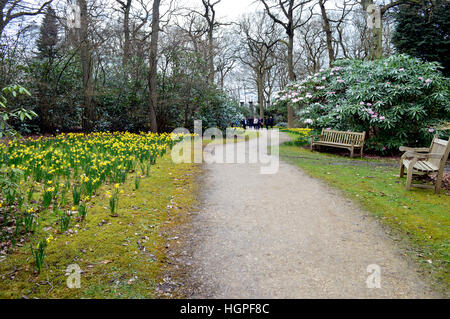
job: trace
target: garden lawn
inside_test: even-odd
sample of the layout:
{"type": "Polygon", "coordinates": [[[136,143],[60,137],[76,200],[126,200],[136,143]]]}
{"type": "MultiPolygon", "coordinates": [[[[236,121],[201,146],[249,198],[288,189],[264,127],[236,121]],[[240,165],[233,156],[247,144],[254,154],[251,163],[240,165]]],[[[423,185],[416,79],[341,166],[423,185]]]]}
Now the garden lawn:
{"type": "MultiPolygon", "coordinates": [[[[450,200],[449,191],[442,190],[441,195],[437,195],[431,190],[413,188],[410,192],[405,190],[405,178],[399,179],[398,167],[391,167],[381,166],[385,161],[370,160],[369,163],[363,163],[360,159],[331,155],[325,153],[313,152],[298,146],[291,141],[280,146],[280,158],[301,168],[312,177],[321,178],[327,183],[343,191],[346,195],[360,203],[362,207],[383,223],[394,240],[399,241],[404,252],[420,264],[421,271],[430,275],[436,288],[448,293],[450,284],[449,252],[450,226],[450,200]],[[341,163],[347,161],[351,162],[349,164],[341,163]]],[[[295,137],[290,132],[290,136],[295,137]]]]}
{"type": "Polygon", "coordinates": [[[0,264],[0,298],[151,298],[158,297],[155,289],[166,266],[166,255],[167,231],[183,222],[187,211],[194,205],[197,191],[194,180],[200,168],[192,164],[172,164],[170,152],[151,166],[149,177],[142,178],[138,190],[134,190],[134,172],[119,189],[125,191],[119,195],[118,217],[111,217],[109,209],[109,199],[105,191],[113,191],[113,185],[104,185],[99,189],[98,194],[89,201],[86,220],[79,222],[73,221],[68,232],[60,233],[55,225],[56,216],[51,212],[42,221],[41,229],[55,237],[48,245],[42,271],[38,276],[30,250],[30,242],[24,243],[22,247],[17,247],[0,264]],[[81,269],[81,288],[69,289],[66,284],[65,270],[69,264],[78,264],[81,269]]]}

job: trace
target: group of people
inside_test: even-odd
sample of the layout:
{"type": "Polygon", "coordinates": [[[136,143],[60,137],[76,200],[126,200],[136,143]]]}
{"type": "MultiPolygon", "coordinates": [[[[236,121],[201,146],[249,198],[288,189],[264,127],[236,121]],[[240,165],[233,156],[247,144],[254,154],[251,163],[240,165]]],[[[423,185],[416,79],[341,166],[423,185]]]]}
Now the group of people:
{"type": "Polygon", "coordinates": [[[250,118],[246,119],[244,118],[241,122],[242,127],[245,129],[249,128],[250,129],[254,129],[258,130],[260,129],[267,128],[265,129],[273,128],[274,124],[274,119],[271,115],[270,117],[262,118],[250,118]]]}

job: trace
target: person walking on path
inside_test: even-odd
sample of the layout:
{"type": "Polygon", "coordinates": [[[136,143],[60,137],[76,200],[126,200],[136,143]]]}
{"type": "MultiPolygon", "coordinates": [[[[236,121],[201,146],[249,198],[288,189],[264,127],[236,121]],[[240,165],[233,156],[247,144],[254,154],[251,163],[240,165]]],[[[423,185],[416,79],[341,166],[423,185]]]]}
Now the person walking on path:
{"type": "Polygon", "coordinates": [[[270,116],[269,121],[269,125],[273,130],[274,122],[274,118],[271,116],[270,116]]]}

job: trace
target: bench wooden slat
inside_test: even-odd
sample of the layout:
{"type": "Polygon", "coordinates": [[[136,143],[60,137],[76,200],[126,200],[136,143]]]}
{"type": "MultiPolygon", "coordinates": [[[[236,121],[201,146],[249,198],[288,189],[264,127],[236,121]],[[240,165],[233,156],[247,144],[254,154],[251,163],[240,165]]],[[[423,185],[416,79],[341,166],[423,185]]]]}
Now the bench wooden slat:
{"type": "MultiPolygon", "coordinates": [[[[418,161],[414,166],[413,168],[420,171],[427,172],[434,172],[438,171],[438,167],[427,161],[418,161]]],[[[407,159],[405,159],[404,158],[403,163],[408,169],[411,161],[407,159]]]]}
{"type": "Polygon", "coordinates": [[[312,141],[311,146],[311,150],[315,145],[324,146],[329,146],[333,147],[346,148],[350,150],[352,156],[353,156],[354,148],[360,148],[360,154],[362,157],[364,142],[365,132],[360,133],[358,132],[351,132],[331,130],[326,130],[322,129],[322,132],[319,141],[312,141]]]}

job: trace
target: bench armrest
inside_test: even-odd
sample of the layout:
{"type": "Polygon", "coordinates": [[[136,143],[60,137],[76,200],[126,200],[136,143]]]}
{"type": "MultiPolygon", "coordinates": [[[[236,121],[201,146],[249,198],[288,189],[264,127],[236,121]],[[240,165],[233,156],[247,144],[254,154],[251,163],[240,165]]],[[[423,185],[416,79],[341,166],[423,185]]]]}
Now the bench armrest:
{"type": "Polygon", "coordinates": [[[424,147],[418,148],[414,148],[403,146],[402,145],[399,149],[399,150],[405,152],[407,151],[420,152],[418,153],[423,152],[429,152],[429,148],[424,147]]]}
{"type": "Polygon", "coordinates": [[[441,159],[444,155],[445,154],[435,153],[429,153],[425,155],[428,158],[432,158],[441,159]]]}
{"type": "Polygon", "coordinates": [[[437,158],[438,159],[442,158],[443,154],[435,153],[420,153],[412,151],[407,151],[407,152],[403,154],[401,158],[402,160],[406,158],[423,159],[437,158]]]}

